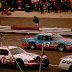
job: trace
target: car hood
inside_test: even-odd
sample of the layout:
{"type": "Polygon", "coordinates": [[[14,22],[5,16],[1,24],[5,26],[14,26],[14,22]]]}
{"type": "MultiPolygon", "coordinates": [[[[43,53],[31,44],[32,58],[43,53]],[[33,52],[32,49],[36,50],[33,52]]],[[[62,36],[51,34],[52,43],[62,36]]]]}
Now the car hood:
{"type": "Polygon", "coordinates": [[[64,38],[59,39],[58,42],[61,42],[66,44],[70,44],[71,46],[72,42],[72,39],[66,38],[62,37],[64,38]]]}
{"type": "Polygon", "coordinates": [[[18,54],[14,55],[15,59],[20,58],[24,60],[32,60],[38,56],[39,56],[39,55],[32,53],[20,53],[22,54],[18,54]]]}

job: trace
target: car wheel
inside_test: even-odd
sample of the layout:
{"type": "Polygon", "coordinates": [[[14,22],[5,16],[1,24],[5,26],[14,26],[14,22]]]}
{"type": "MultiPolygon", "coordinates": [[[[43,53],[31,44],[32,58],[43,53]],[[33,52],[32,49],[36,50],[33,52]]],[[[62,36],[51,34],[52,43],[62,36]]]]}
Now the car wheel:
{"type": "Polygon", "coordinates": [[[72,72],[72,64],[69,69],[69,72],[72,72]]]}
{"type": "Polygon", "coordinates": [[[66,50],[65,46],[63,45],[58,45],[57,49],[58,47],[58,51],[62,52],[66,50]]]}
{"type": "Polygon", "coordinates": [[[20,67],[22,69],[24,66],[24,61],[23,63],[22,59],[18,59],[20,58],[16,59],[15,67],[18,68],[20,67]],[[19,66],[18,67],[18,65],[19,65],[19,66]]]}
{"type": "Polygon", "coordinates": [[[29,48],[31,49],[35,49],[36,47],[34,43],[29,43],[29,48]]]}
{"type": "Polygon", "coordinates": [[[38,55],[35,59],[35,60],[37,64],[40,60],[40,57],[38,55]]]}

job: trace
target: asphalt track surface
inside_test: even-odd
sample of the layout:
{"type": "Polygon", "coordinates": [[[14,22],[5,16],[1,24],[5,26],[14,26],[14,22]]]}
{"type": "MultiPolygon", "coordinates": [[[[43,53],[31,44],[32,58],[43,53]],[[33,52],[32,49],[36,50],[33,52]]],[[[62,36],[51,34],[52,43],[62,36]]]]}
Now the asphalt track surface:
{"type": "MultiPolygon", "coordinates": [[[[58,65],[60,61],[60,58],[67,55],[71,55],[72,53],[72,52],[68,51],[69,52],[60,52],[52,50],[45,50],[45,52],[49,59],[52,65],[58,65]]],[[[25,37],[25,35],[17,34],[3,34],[4,41],[3,42],[5,41],[6,45],[14,45],[22,47],[21,46],[21,41],[22,43],[21,39],[25,37]]],[[[0,72],[20,72],[20,70],[6,66],[0,66],[0,72]]],[[[62,70],[56,66],[50,66],[50,68],[46,70],[41,70],[41,72],[68,72],[63,70],[62,70]]],[[[38,72],[40,71],[36,68],[32,68],[34,67],[30,68],[27,68],[23,69],[23,72],[38,72]]],[[[38,54],[41,54],[41,50],[36,50],[26,49],[24,48],[26,51],[38,54]]],[[[0,43],[2,41],[1,39],[0,43]]]]}
{"type": "MultiPolygon", "coordinates": [[[[72,28],[72,18],[39,18],[39,27],[43,27],[54,28],[72,28]]],[[[4,25],[9,26],[16,26],[20,27],[18,26],[23,27],[23,26],[26,27],[34,27],[35,26],[33,21],[33,17],[29,18],[19,17],[0,17],[0,25],[6,26],[4,25]]]]}

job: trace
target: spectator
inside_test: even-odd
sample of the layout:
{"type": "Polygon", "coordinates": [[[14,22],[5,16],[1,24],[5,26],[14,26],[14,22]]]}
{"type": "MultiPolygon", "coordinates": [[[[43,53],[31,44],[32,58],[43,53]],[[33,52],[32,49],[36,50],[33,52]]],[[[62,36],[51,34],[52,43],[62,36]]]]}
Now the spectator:
{"type": "Polygon", "coordinates": [[[35,3],[33,2],[32,1],[31,6],[32,10],[35,11],[35,3]]]}
{"type": "Polygon", "coordinates": [[[12,12],[13,11],[18,8],[18,10],[26,10],[31,12],[32,11],[36,11],[34,10],[39,11],[40,9],[41,14],[44,13],[44,9],[46,11],[47,8],[47,12],[53,11],[58,12],[56,11],[60,10],[60,12],[64,11],[68,12],[68,10],[71,10],[72,13],[72,2],[71,4],[72,0],[0,0],[0,10],[1,12],[4,8],[8,8],[9,11],[9,8],[12,12]],[[2,6],[1,4],[2,2],[2,6]]]}
{"type": "Polygon", "coordinates": [[[66,0],[65,0],[64,5],[64,11],[68,12],[68,5],[66,0]]]}
{"type": "Polygon", "coordinates": [[[51,12],[54,11],[54,1],[52,0],[50,0],[50,7],[51,5],[50,10],[51,12]]]}
{"type": "Polygon", "coordinates": [[[71,4],[70,8],[71,6],[71,14],[72,12],[72,1],[71,4]]]}
{"type": "Polygon", "coordinates": [[[39,18],[35,16],[34,15],[34,19],[33,19],[35,26],[35,28],[39,28],[39,18]]]}
{"type": "Polygon", "coordinates": [[[3,10],[8,8],[8,5],[7,0],[2,0],[2,12],[3,10]]]}
{"type": "Polygon", "coordinates": [[[41,14],[44,13],[43,6],[43,2],[40,3],[40,8],[41,14]]]}
{"type": "Polygon", "coordinates": [[[2,5],[0,1],[0,10],[1,12],[2,5]]]}
{"type": "Polygon", "coordinates": [[[60,14],[63,10],[63,5],[61,0],[59,6],[60,10],[60,14]]]}
{"type": "Polygon", "coordinates": [[[48,2],[47,5],[47,12],[50,13],[50,2],[48,2]]]}
{"type": "Polygon", "coordinates": [[[8,3],[8,5],[11,11],[13,11],[18,8],[16,6],[16,1],[14,0],[9,0],[8,3]]]}
{"type": "Polygon", "coordinates": [[[54,10],[56,14],[58,11],[58,5],[56,1],[54,1],[54,10]]]}
{"type": "Polygon", "coordinates": [[[36,2],[36,11],[39,11],[39,2],[36,2]]]}

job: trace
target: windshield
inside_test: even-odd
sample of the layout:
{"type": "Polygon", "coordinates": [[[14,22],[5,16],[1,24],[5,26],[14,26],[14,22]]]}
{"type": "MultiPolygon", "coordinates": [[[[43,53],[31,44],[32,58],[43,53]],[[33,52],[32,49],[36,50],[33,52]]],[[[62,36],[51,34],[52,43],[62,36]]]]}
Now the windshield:
{"type": "Polygon", "coordinates": [[[10,49],[10,51],[12,54],[13,55],[22,53],[26,53],[26,51],[20,48],[13,48],[15,49],[10,49]]]}
{"type": "Polygon", "coordinates": [[[62,38],[62,36],[58,34],[54,34],[53,37],[56,38],[62,38]]]}

